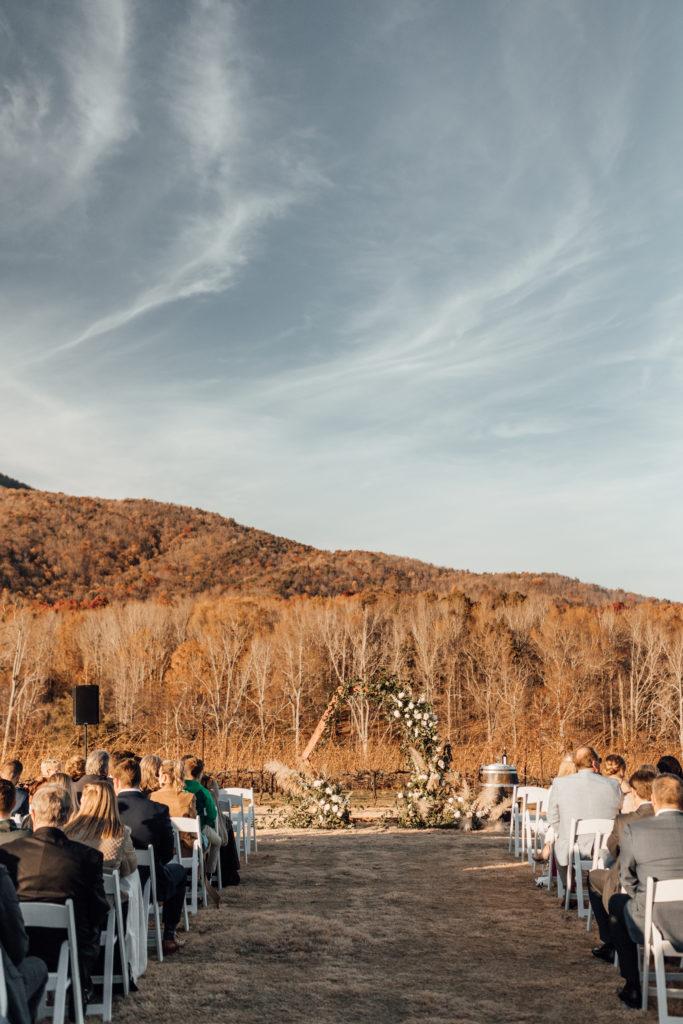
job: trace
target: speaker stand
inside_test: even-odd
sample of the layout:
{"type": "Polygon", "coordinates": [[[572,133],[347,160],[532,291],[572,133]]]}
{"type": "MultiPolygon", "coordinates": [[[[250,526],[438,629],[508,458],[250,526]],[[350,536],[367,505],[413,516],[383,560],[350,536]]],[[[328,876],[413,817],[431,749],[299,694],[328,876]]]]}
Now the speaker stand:
{"type": "Polygon", "coordinates": [[[87,722],[84,726],[84,737],[85,759],[87,762],[88,754],[88,727],[87,722]]]}

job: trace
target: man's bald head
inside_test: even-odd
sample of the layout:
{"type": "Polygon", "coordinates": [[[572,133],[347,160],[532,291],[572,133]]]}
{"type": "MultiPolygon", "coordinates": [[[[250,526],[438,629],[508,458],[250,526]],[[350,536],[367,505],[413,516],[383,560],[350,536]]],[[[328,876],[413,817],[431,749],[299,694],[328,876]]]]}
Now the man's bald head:
{"type": "Polygon", "coordinates": [[[578,770],[587,769],[597,769],[600,763],[600,758],[596,751],[591,747],[587,745],[578,747],[574,754],[574,760],[578,770]]]}

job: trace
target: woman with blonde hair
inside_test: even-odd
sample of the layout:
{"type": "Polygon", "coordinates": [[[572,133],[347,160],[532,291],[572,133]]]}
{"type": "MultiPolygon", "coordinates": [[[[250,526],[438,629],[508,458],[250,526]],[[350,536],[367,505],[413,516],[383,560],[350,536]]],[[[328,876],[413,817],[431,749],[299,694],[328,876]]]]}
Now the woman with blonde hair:
{"type": "Polygon", "coordinates": [[[70,839],[84,844],[100,851],[103,856],[103,869],[110,872],[117,868],[122,878],[133,873],[137,867],[137,859],[132,841],[130,828],[122,823],[119,813],[117,799],[111,786],[105,781],[89,783],[83,788],[79,811],[64,828],[64,832],[70,839]]]}
{"type": "Polygon", "coordinates": [[[637,800],[626,778],[627,765],[625,760],[621,755],[612,753],[605,756],[602,765],[602,774],[606,777],[610,778],[618,785],[622,795],[622,813],[630,812],[635,809],[635,804],[637,800]]]}
{"type": "MultiPolygon", "coordinates": [[[[184,789],[184,775],[182,763],[168,759],[161,761],[159,769],[159,788],[150,794],[150,799],[166,805],[169,809],[170,817],[185,817],[196,818],[197,812],[195,796],[184,789]]],[[[189,833],[180,833],[181,842],[184,854],[190,856],[195,836],[189,833]]]]}
{"type": "Polygon", "coordinates": [[[53,773],[46,781],[49,785],[56,785],[66,790],[69,796],[70,804],[69,817],[75,814],[78,806],[78,801],[72,778],[65,772],[60,770],[53,773]]]}
{"type": "Polygon", "coordinates": [[[142,757],[140,761],[141,780],[140,787],[145,797],[151,798],[153,793],[157,791],[160,787],[159,776],[159,769],[163,760],[157,755],[149,754],[142,757]]]}

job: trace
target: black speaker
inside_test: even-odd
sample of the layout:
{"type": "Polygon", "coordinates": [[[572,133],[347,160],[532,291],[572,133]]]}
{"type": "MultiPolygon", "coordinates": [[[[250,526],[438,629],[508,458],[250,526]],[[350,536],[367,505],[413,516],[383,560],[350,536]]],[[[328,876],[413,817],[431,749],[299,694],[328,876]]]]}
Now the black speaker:
{"type": "Polygon", "coordinates": [[[95,725],[99,724],[99,685],[81,685],[72,688],[73,700],[74,721],[76,725],[95,725]]]}

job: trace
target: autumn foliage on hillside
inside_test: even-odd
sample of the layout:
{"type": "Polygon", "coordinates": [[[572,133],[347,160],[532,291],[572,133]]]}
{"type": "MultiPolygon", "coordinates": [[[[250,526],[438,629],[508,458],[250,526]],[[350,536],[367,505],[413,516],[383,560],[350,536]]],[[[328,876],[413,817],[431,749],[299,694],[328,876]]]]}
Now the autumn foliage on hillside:
{"type": "Polygon", "coordinates": [[[140,599],[176,600],[183,596],[232,592],[275,597],[346,595],[370,591],[390,594],[457,591],[474,600],[502,593],[541,594],[572,602],[593,605],[636,601],[634,595],[608,590],[555,574],[512,573],[484,574],[442,568],[412,559],[361,551],[323,551],[236,523],[233,519],[196,509],[144,500],[111,500],[74,497],[56,493],[0,488],[0,587],[13,597],[54,606],[66,603],[81,607],[94,607],[114,601],[140,599]]]}
{"type": "Polygon", "coordinates": [[[683,606],[643,602],[630,606],[574,606],[542,596],[509,595],[472,601],[462,594],[432,594],[297,598],[206,596],[169,601],[131,601],[91,610],[49,610],[7,602],[0,610],[0,742],[3,753],[17,752],[31,765],[47,751],[74,751],[81,739],[71,720],[70,688],[73,684],[98,682],[101,686],[103,721],[91,741],[106,745],[177,754],[204,744],[211,768],[257,768],[273,756],[294,762],[337,686],[358,683],[339,720],[316,753],[319,765],[333,769],[396,768],[404,763],[398,734],[363,689],[380,675],[392,674],[435,703],[443,736],[451,739],[458,767],[470,770],[506,751],[530,775],[547,779],[564,751],[582,740],[627,754],[631,763],[683,748],[683,606]]]}

